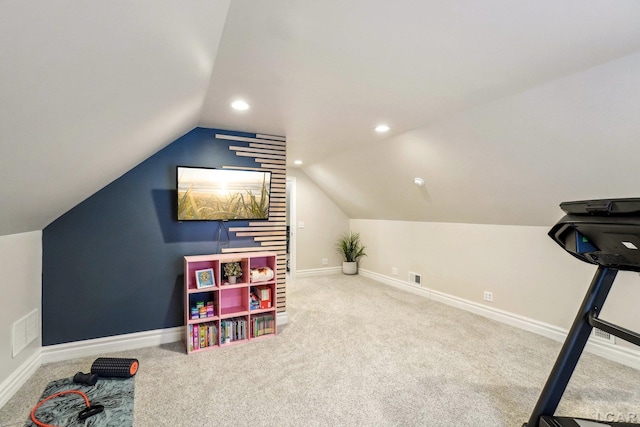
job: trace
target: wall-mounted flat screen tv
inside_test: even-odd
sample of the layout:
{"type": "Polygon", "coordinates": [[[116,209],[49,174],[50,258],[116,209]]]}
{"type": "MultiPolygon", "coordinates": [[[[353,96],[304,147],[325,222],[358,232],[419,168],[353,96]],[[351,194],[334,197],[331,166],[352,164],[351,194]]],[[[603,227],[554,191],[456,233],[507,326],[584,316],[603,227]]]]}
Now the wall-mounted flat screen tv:
{"type": "Polygon", "coordinates": [[[177,166],[177,221],[215,221],[238,220],[268,220],[269,216],[270,189],[271,183],[271,172],[267,171],[208,168],[177,166]]]}

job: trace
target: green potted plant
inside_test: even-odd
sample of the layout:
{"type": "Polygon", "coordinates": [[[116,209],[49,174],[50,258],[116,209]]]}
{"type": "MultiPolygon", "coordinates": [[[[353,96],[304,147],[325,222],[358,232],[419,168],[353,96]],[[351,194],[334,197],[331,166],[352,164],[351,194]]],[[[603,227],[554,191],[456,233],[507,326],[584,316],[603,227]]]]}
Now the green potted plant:
{"type": "Polygon", "coordinates": [[[340,253],[343,259],[343,274],[357,274],[358,262],[361,257],[366,256],[365,249],[360,240],[360,234],[355,232],[349,231],[341,236],[336,244],[338,252],[340,253]]]}
{"type": "Polygon", "coordinates": [[[242,269],[239,263],[235,261],[229,262],[224,265],[224,273],[228,280],[230,284],[236,284],[236,278],[242,276],[242,269]]]}

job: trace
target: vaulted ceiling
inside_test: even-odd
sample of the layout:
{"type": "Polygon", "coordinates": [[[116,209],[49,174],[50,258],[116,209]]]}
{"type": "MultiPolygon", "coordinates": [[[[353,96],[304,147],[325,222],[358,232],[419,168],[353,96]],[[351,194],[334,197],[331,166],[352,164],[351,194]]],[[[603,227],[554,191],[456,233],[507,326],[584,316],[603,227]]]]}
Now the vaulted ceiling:
{"type": "Polygon", "coordinates": [[[211,127],[288,136],[288,161],[303,160],[302,170],[353,218],[533,225],[550,225],[561,215],[557,206],[562,200],[639,196],[640,119],[640,3],[635,0],[544,0],[526,3],[501,0],[471,1],[401,0],[396,2],[364,1],[211,0],[92,2],[78,0],[0,1],[0,200],[0,235],[41,229],[58,216],[195,126],[211,127]],[[245,97],[252,109],[241,113],[229,109],[230,101],[245,97]],[[372,129],[384,121],[392,130],[378,135],[372,129]],[[425,186],[414,186],[414,177],[424,178],[425,186]]]}

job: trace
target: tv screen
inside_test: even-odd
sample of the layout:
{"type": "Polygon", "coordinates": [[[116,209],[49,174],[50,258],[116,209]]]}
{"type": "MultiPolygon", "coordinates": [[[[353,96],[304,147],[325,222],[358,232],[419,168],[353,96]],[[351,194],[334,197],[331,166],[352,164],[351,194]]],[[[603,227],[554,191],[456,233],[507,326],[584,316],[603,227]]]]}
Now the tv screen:
{"type": "Polygon", "coordinates": [[[266,220],[269,216],[269,202],[271,178],[271,172],[265,171],[205,168],[177,166],[177,221],[253,220],[266,220]]]}

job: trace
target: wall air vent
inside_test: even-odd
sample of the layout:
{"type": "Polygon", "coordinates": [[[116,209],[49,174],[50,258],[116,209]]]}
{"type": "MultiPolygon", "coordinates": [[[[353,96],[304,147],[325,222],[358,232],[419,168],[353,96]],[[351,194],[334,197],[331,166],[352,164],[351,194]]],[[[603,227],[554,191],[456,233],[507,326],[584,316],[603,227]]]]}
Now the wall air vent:
{"type": "Polygon", "coordinates": [[[409,283],[413,285],[420,286],[422,286],[421,275],[417,273],[413,272],[409,272],[409,283]]]}
{"type": "Polygon", "coordinates": [[[25,348],[39,336],[40,325],[39,318],[38,309],[36,309],[31,312],[20,319],[13,324],[12,350],[12,357],[15,357],[25,348]]]}
{"type": "Polygon", "coordinates": [[[597,338],[600,341],[606,341],[612,344],[615,344],[615,336],[607,332],[601,330],[597,328],[593,328],[592,336],[597,338]]]}

